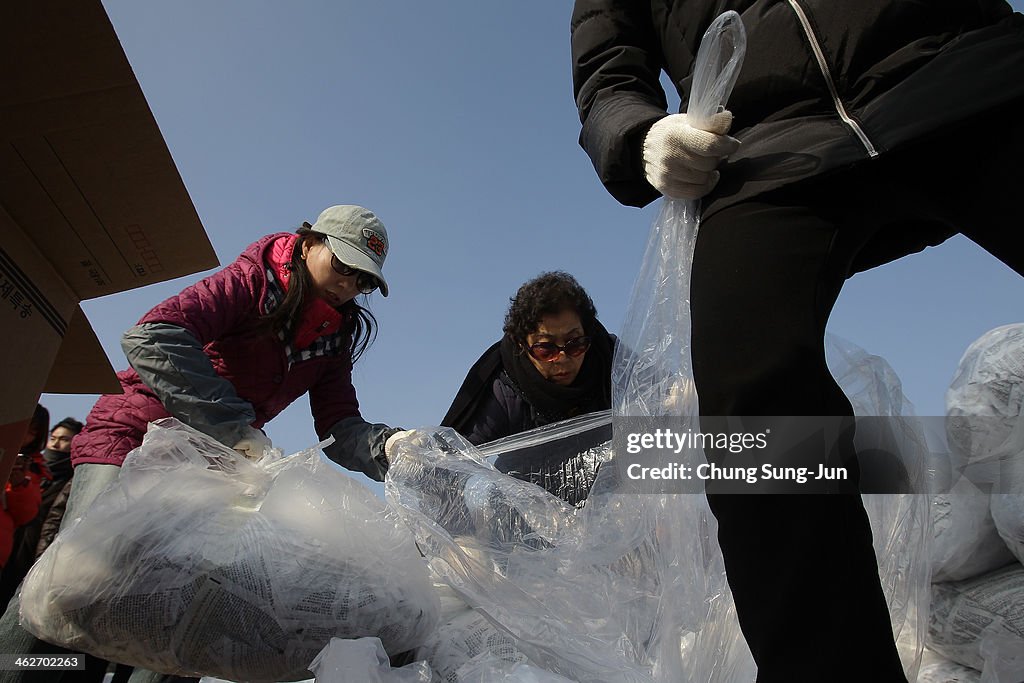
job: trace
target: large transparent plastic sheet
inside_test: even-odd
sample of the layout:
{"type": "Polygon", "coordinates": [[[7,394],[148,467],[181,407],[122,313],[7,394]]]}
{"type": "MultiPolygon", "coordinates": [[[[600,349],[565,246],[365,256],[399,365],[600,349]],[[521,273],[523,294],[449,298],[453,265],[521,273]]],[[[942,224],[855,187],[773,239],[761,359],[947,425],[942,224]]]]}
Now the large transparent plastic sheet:
{"type": "MultiPolygon", "coordinates": [[[[510,641],[532,662],[577,681],[752,681],[755,672],[736,622],[716,535],[716,524],[702,495],[653,496],[614,493],[614,483],[601,475],[582,510],[535,486],[506,476],[489,464],[495,456],[534,452],[549,442],[579,439],[585,442],[610,428],[612,415],[605,411],[534,430],[475,448],[450,429],[419,433],[401,444],[386,484],[387,495],[410,524],[433,568],[464,600],[478,608],[442,626],[445,639],[475,641],[481,614],[492,622],[488,632],[497,631],[509,669],[523,659],[507,652],[510,641]]],[[[926,547],[930,532],[925,495],[864,495],[872,527],[880,576],[890,607],[895,636],[912,676],[927,623],[928,591],[926,547]]],[[[908,464],[922,460],[924,438],[893,370],[884,360],[830,334],[826,349],[829,365],[860,416],[884,415],[893,432],[883,438],[899,439],[908,464]]],[[[436,645],[420,653],[442,672],[455,672],[458,662],[439,661],[436,645]]],[[[579,455],[604,462],[613,457],[610,440],[579,455]]],[[[494,671],[485,644],[459,650],[494,671]]],[[[858,448],[866,448],[880,435],[858,433],[858,448]]],[[[445,681],[463,681],[450,673],[445,681]]],[[[559,446],[554,459],[565,458],[559,446]]]]}
{"type": "Polygon", "coordinates": [[[491,460],[497,470],[515,478],[535,484],[563,500],[577,507],[583,506],[595,481],[600,466],[608,460],[611,452],[607,445],[612,438],[611,411],[607,410],[579,417],[568,423],[562,422],[506,437],[479,446],[480,454],[485,457],[493,456],[491,460]]]}
{"type": "MultiPolygon", "coordinates": [[[[639,495],[623,493],[613,467],[595,467],[613,457],[610,443],[587,452],[597,472],[581,510],[535,485],[502,475],[483,454],[450,429],[419,432],[396,444],[385,492],[412,529],[433,570],[464,600],[511,637],[530,664],[575,681],[629,683],[754,680],[755,667],[738,628],[712,514],[703,495],[639,495]]],[[[691,202],[665,201],[655,222],[613,364],[613,410],[616,415],[651,417],[670,415],[696,418],[698,411],[689,356],[689,276],[700,208],[691,202]]],[[[926,496],[866,496],[883,583],[893,619],[893,627],[911,681],[916,675],[927,612],[927,564],[923,553],[930,532],[926,496]]],[[[742,58],[744,38],[738,15],[727,12],[706,33],[697,61],[689,114],[708,117],[725,101],[742,58]]],[[[902,418],[910,413],[890,367],[849,344],[833,354],[836,374],[859,392],[853,401],[859,412],[902,418]]],[[[589,427],[573,420],[485,447],[487,456],[514,457],[516,449],[542,447],[545,440],[558,441],[571,432],[599,428],[591,416],[589,427]]],[[[924,445],[920,433],[909,419],[886,435],[912,449],[924,445]]],[[[702,452],[692,451],[685,457],[702,462],[702,452]]]]}
{"type": "Polygon", "coordinates": [[[441,604],[408,529],[385,503],[326,459],[314,448],[285,458],[250,461],[216,441],[170,418],[151,424],[142,445],[128,456],[116,480],[84,514],[63,530],[26,577],[21,596],[21,624],[41,639],[70,649],[164,673],[217,676],[231,680],[274,681],[310,678],[306,668],[331,638],[378,637],[393,654],[416,648],[436,628],[441,604]]]}
{"type": "MultiPolygon", "coordinates": [[[[908,680],[914,681],[919,667],[928,626],[930,591],[930,545],[932,541],[932,496],[921,493],[906,494],[863,494],[862,499],[871,524],[874,548],[879,568],[879,576],[888,605],[895,638],[908,680]]],[[[835,335],[826,336],[826,358],[831,372],[852,403],[856,417],[881,417],[886,419],[859,423],[854,443],[859,454],[878,448],[900,456],[913,491],[928,491],[947,465],[944,454],[936,456],[929,447],[921,420],[917,419],[913,405],[902,393],[902,383],[890,365],[884,360],[835,335]]]]}

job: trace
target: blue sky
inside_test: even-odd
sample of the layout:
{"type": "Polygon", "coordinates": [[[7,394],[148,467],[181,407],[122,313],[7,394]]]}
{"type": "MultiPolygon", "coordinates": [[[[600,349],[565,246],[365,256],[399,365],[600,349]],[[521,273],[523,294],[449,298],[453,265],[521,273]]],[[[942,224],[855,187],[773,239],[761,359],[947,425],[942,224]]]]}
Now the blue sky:
{"type": "MultiPolygon", "coordinates": [[[[522,282],[545,270],[562,269],[574,274],[595,298],[601,320],[614,332],[620,328],[655,210],[620,207],[602,188],[577,140],[579,123],[571,91],[568,32],[571,2],[560,0],[517,2],[375,0],[371,2],[230,0],[167,3],[107,0],[105,5],[222,264],[265,233],[293,229],[334,203],[358,203],[375,210],[389,229],[392,246],[385,268],[392,293],[386,300],[375,293],[369,303],[381,326],[377,342],[355,368],[355,383],[366,419],[409,427],[437,424],[474,359],[498,337],[508,299],[522,282]]],[[[888,360],[902,378],[905,391],[923,416],[944,413],[944,391],[966,346],[991,327],[1023,320],[1024,280],[967,240],[959,236],[937,248],[852,278],[839,300],[829,329],[888,360]]],[[[119,336],[153,305],[199,278],[199,274],[82,304],[116,369],[125,367],[119,336]]],[[[303,398],[266,428],[275,443],[290,452],[316,443],[307,403],[303,398]]],[[[68,415],[84,419],[96,396],[42,396],[54,421],[68,415]]]]}

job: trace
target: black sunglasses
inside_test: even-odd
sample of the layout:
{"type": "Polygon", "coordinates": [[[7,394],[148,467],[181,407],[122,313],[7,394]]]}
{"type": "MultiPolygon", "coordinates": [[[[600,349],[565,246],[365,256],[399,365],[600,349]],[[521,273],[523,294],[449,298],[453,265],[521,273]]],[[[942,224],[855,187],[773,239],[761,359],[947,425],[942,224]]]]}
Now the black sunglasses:
{"type": "Polygon", "coordinates": [[[527,347],[531,356],[540,361],[552,362],[556,360],[561,353],[565,353],[565,356],[574,358],[582,355],[589,349],[592,340],[590,336],[581,336],[576,338],[569,340],[563,345],[558,345],[553,342],[538,342],[527,347]]]}
{"type": "Polygon", "coordinates": [[[332,253],[332,258],[331,265],[334,271],[343,276],[356,276],[356,285],[359,292],[363,294],[370,294],[379,287],[379,280],[373,275],[352,267],[342,262],[332,253]]]}

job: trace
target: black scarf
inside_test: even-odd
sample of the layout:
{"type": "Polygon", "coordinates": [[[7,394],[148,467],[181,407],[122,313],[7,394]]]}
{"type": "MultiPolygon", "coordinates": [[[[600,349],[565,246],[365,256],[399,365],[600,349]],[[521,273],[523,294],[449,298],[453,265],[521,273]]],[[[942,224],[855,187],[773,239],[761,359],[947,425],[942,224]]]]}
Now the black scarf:
{"type": "Polygon", "coordinates": [[[525,399],[546,422],[555,422],[575,416],[609,408],[611,401],[611,367],[613,344],[610,336],[599,322],[595,320],[591,346],[585,355],[580,371],[572,384],[565,386],[546,380],[535,368],[527,352],[507,336],[502,339],[500,349],[503,368],[525,399]]]}
{"type": "Polygon", "coordinates": [[[578,415],[611,408],[611,368],[615,339],[596,319],[589,333],[592,338],[591,348],[587,352],[577,378],[568,386],[559,385],[544,379],[532,364],[527,354],[507,335],[490,347],[472,367],[441,424],[460,431],[465,428],[481,402],[489,393],[494,380],[503,369],[528,404],[546,420],[552,422],[578,415]]]}
{"type": "Polygon", "coordinates": [[[55,480],[65,480],[71,478],[72,472],[71,456],[69,452],[61,452],[46,448],[42,452],[43,458],[46,465],[55,480]]]}

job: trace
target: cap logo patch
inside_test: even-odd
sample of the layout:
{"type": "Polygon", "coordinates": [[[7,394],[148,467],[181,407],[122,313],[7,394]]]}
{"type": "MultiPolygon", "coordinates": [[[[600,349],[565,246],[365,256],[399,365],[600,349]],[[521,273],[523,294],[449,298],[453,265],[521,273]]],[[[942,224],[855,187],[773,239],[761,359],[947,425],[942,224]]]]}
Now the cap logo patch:
{"type": "Polygon", "coordinates": [[[386,256],[387,250],[387,246],[386,242],[377,232],[367,228],[362,228],[362,234],[366,241],[367,248],[382,259],[386,256]]]}

